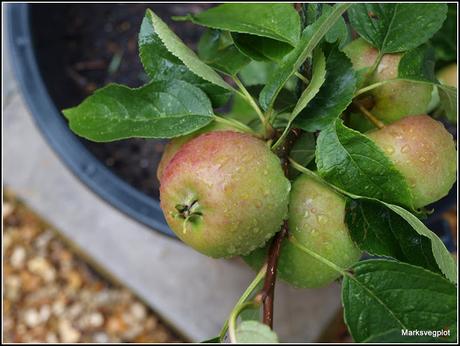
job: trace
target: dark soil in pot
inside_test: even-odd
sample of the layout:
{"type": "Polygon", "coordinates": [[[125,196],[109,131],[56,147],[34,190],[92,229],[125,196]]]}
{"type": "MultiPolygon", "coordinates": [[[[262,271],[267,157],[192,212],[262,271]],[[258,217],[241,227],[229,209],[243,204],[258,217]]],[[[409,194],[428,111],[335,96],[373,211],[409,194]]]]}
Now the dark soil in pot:
{"type": "MultiPolygon", "coordinates": [[[[160,15],[189,46],[194,47],[200,36],[202,28],[187,22],[178,23],[171,20],[171,16],[182,15],[192,12],[199,12],[212,4],[34,4],[31,10],[31,21],[34,43],[40,70],[51,97],[59,109],[75,106],[95,90],[111,82],[121,83],[133,87],[140,86],[148,80],[144,72],[138,56],[137,36],[146,9],[150,8],[160,15]]],[[[165,141],[156,140],[132,139],[107,143],[94,143],[81,139],[88,149],[117,175],[137,189],[152,197],[158,198],[159,183],[156,177],[156,169],[165,145],[165,141]]]]}

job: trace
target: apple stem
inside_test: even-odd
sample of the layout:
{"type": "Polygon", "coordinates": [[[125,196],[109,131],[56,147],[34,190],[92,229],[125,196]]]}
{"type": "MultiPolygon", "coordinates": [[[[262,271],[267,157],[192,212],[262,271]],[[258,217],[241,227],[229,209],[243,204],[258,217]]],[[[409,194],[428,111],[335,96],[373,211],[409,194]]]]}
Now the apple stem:
{"type": "Polygon", "coordinates": [[[229,118],[224,118],[220,116],[214,115],[214,120],[217,122],[224,124],[229,125],[242,131],[248,133],[255,135],[256,135],[256,132],[248,126],[246,124],[242,123],[237,120],[229,118]]]}
{"type": "Polygon", "coordinates": [[[359,109],[361,113],[371,121],[377,128],[381,129],[385,127],[385,124],[374,116],[374,115],[361,104],[358,102],[353,102],[354,105],[359,109]]]}

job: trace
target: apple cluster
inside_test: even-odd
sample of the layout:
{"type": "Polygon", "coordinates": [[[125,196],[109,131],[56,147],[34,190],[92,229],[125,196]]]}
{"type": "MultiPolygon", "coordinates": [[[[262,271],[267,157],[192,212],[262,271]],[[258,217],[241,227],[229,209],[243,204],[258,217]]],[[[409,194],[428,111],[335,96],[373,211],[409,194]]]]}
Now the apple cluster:
{"type": "MultiPolygon", "coordinates": [[[[347,268],[360,259],[361,252],[351,239],[345,220],[345,199],[330,187],[306,175],[300,175],[292,182],[285,176],[279,159],[265,141],[226,125],[214,123],[190,135],[174,139],[168,144],[157,172],[161,185],[160,192],[161,206],[168,224],[180,239],[201,253],[216,258],[242,256],[252,268],[260,268],[266,259],[269,241],[287,219],[290,234],[305,247],[342,268],[347,268]]],[[[405,178],[413,196],[414,207],[419,208],[426,206],[445,196],[456,181],[456,150],[453,138],[442,123],[425,114],[432,99],[432,86],[406,81],[393,81],[382,85],[363,94],[359,101],[386,126],[376,129],[361,115],[351,114],[349,126],[365,133],[384,153],[405,178]]],[[[278,267],[279,277],[297,287],[321,287],[338,278],[340,274],[295,246],[289,237],[283,240],[278,267]]],[[[396,78],[401,54],[385,54],[377,64],[378,51],[362,39],[357,39],[344,48],[360,78],[361,87],[396,78]]],[[[439,80],[454,84],[451,75],[457,71],[446,73],[439,80]]]]}

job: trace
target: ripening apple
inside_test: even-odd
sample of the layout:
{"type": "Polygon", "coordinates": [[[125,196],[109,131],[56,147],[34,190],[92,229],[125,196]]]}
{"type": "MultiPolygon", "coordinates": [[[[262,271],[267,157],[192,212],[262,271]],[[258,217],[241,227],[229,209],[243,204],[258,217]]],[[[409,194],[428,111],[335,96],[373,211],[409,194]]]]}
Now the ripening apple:
{"type": "MultiPolygon", "coordinates": [[[[457,88],[457,64],[453,63],[444,67],[437,72],[436,76],[440,83],[446,85],[457,88]]],[[[440,99],[437,87],[434,87],[433,90],[431,101],[427,110],[427,113],[429,113],[436,109],[439,105],[440,99]]]]}
{"type": "Polygon", "coordinates": [[[179,149],[186,143],[192,139],[200,135],[208,132],[230,130],[240,132],[239,130],[229,125],[217,122],[214,121],[208,125],[190,134],[174,138],[170,141],[168,143],[166,146],[159,164],[157,168],[157,177],[158,181],[161,181],[161,177],[165,168],[179,149]]]}
{"type": "MultiPolygon", "coordinates": [[[[342,268],[348,268],[360,258],[361,252],[351,239],[345,221],[345,210],[346,202],[343,198],[326,185],[306,175],[300,175],[293,184],[290,196],[288,225],[290,235],[294,237],[304,246],[342,268]]],[[[296,287],[309,288],[322,287],[337,279],[341,274],[322,262],[294,246],[289,238],[285,238],[282,244],[278,265],[278,277],[296,287]]],[[[267,256],[268,246],[258,249],[243,258],[253,269],[259,269],[263,264],[267,256]]]]}
{"type": "Polygon", "coordinates": [[[457,88],[457,64],[455,63],[447,66],[438,71],[437,76],[437,77],[441,83],[450,86],[457,88]]]}
{"type": "Polygon", "coordinates": [[[230,131],[219,131],[202,134],[183,145],[165,168],[161,178],[160,195],[161,207],[169,226],[181,240],[203,254],[213,257],[228,257],[246,254],[261,246],[278,231],[287,215],[290,183],[284,175],[279,159],[263,141],[247,134],[230,131]]]}
{"type": "Polygon", "coordinates": [[[440,199],[446,195],[456,181],[457,154],[453,137],[445,128],[443,124],[426,115],[406,117],[381,129],[372,131],[367,134],[384,152],[406,179],[411,189],[415,207],[423,207],[440,199]]]}
{"type": "MultiPolygon", "coordinates": [[[[431,99],[432,87],[431,85],[406,81],[394,81],[389,82],[369,91],[363,95],[372,97],[374,103],[368,109],[372,114],[382,121],[387,124],[391,123],[405,116],[412,115],[425,114],[431,99]]],[[[366,83],[360,87],[387,80],[397,78],[398,74],[398,66],[403,54],[384,54],[374,73],[366,80],[365,75],[374,64],[379,54],[377,49],[373,47],[362,38],[358,38],[347,45],[344,49],[345,54],[350,58],[354,68],[366,83]]]]}

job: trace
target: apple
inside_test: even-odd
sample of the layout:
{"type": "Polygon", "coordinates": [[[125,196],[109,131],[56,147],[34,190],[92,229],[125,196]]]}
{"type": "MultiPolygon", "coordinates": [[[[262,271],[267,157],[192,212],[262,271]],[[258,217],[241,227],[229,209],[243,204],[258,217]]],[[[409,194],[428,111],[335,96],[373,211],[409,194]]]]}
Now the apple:
{"type": "MultiPolygon", "coordinates": [[[[436,76],[440,83],[457,88],[457,65],[458,64],[454,63],[444,67],[437,72],[436,76]]],[[[438,107],[440,102],[440,99],[437,87],[434,87],[433,90],[431,101],[428,108],[427,113],[430,113],[438,107]]]]}
{"type": "Polygon", "coordinates": [[[447,194],[456,180],[457,154],[453,137],[445,128],[443,124],[426,115],[406,117],[381,129],[372,131],[367,134],[384,152],[406,179],[411,189],[414,200],[414,207],[419,208],[439,200],[447,194]]]}
{"type": "Polygon", "coordinates": [[[159,164],[157,168],[157,178],[161,183],[161,177],[165,168],[180,148],[186,143],[192,139],[204,133],[216,131],[230,130],[240,132],[239,130],[229,125],[214,121],[206,126],[190,134],[174,138],[168,142],[166,146],[159,164]]]}
{"type": "Polygon", "coordinates": [[[438,80],[443,84],[457,88],[457,65],[458,64],[454,63],[445,67],[438,71],[437,76],[438,80]]]}
{"type": "MultiPolygon", "coordinates": [[[[391,123],[405,116],[422,114],[426,113],[429,104],[431,100],[432,89],[431,85],[406,81],[394,81],[382,85],[363,94],[363,97],[371,96],[373,100],[372,105],[367,108],[371,113],[386,124],[391,123]]],[[[373,47],[362,38],[358,38],[344,47],[344,52],[350,59],[361,80],[362,87],[386,80],[397,78],[399,63],[403,54],[385,54],[371,76],[367,76],[368,71],[375,63],[379,53],[377,49],[373,47]]]]}
{"type": "Polygon", "coordinates": [[[217,258],[244,255],[265,244],[280,228],[287,215],[290,186],[289,180],[285,177],[278,157],[272,153],[265,142],[248,134],[231,131],[217,131],[203,134],[184,144],[174,156],[164,170],[161,178],[160,195],[160,204],[168,224],[181,240],[203,254],[217,258]]]}
{"type": "MultiPolygon", "coordinates": [[[[300,175],[293,184],[290,195],[288,224],[290,236],[294,237],[307,248],[342,268],[347,268],[360,259],[361,252],[351,239],[345,221],[345,199],[326,185],[306,175],[300,175]]],[[[278,277],[296,287],[305,288],[312,288],[324,286],[339,278],[341,274],[293,245],[290,239],[286,238],[282,243],[280,255],[278,262],[278,277]]],[[[267,256],[268,246],[262,249],[258,249],[243,258],[253,268],[257,270],[262,266],[267,256]]]]}

